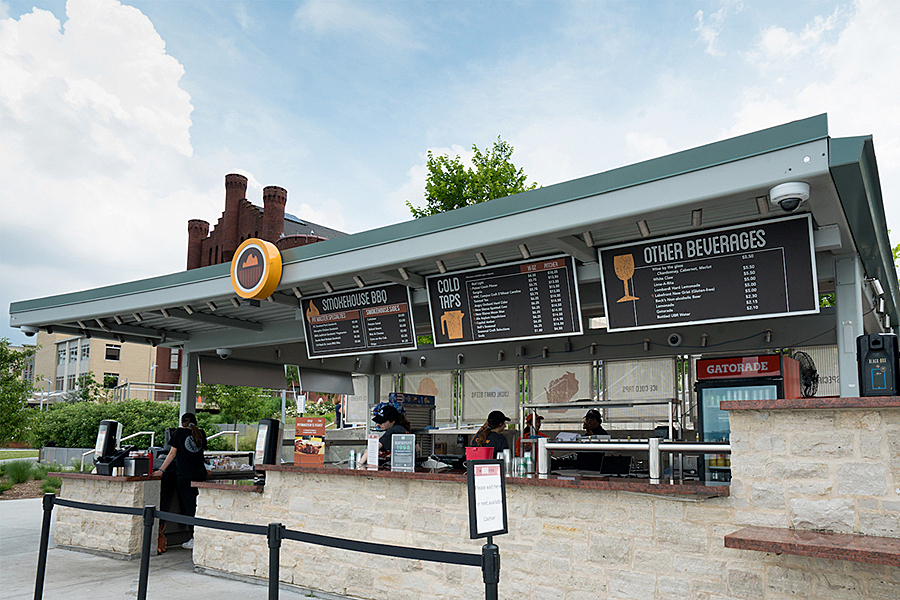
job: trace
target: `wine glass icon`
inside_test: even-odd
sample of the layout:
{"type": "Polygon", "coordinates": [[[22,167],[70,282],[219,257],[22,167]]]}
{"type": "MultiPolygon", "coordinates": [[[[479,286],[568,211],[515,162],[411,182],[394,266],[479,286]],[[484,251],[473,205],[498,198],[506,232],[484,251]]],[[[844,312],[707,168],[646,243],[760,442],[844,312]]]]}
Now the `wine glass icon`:
{"type": "Polygon", "coordinates": [[[632,278],[635,270],[634,259],[632,254],[628,254],[613,257],[615,273],[617,277],[622,280],[624,285],[625,295],[617,301],[619,303],[634,300],[638,300],[639,298],[630,294],[629,291],[628,280],[632,278]]]}

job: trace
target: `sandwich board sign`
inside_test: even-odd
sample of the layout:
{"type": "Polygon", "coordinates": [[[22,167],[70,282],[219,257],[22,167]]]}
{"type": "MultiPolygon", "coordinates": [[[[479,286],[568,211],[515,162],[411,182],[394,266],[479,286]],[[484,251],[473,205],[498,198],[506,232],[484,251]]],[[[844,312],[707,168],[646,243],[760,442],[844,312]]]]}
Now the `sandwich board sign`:
{"type": "Polygon", "coordinates": [[[467,462],[467,468],[470,539],[489,537],[496,535],[508,533],[508,527],[504,471],[504,463],[499,460],[477,460],[467,462]]]}

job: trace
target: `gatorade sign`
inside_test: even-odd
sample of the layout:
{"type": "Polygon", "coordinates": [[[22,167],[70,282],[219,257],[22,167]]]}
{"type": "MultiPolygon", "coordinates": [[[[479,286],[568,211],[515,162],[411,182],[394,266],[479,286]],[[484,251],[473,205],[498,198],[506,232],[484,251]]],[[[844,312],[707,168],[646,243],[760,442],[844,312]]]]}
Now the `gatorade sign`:
{"type": "Polygon", "coordinates": [[[231,279],[234,291],[241,297],[248,299],[264,299],[270,296],[275,290],[280,282],[282,271],[282,261],[280,253],[275,245],[267,241],[255,238],[250,238],[243,242],[236,251],[231,263],[231,279]]]}

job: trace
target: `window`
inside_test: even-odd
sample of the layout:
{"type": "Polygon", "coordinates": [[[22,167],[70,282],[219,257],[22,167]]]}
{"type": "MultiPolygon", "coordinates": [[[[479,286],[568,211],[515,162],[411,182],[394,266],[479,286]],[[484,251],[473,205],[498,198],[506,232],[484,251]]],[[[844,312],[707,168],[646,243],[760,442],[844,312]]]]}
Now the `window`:
{"type": "Polygon", "coordinates": [[[103,386],[108,389],[115,388],[118,384],[119,374],[115,373],[104,373],[103,382],[103,386]]]}
{"type": "Polygon", "coordinates": [[[61,365],[65,363],[66,353],[65,347],[59,347],[58,350],[58,364],[61,365]]]}
{"type": "Polygon", "coordinates": [[[108,361],[119,361],[120,359],[121,346],[114,344],[107,344],[105,352],[105,359],[108,361]]]}
{"type": "Polygon", "coordinates": [[[23,373],[23,379],[26,381],[34,382],[34,369],[33,356],[26,364],[23,373]]]}
{"type": "Polygon", "coordinates": [[[73,344],[69,349],[69,362],[73,362],[77,361],[78,355],[78,348],[77,344],[73,344]]]}
{"type": "Polygon", "coordinates": [[[64,377],[60,376],[56,376],[55,386],[55,390],[58,391],[63,391],[64,381],[64,377]]]}
{"type": "Polygon", "coordinates": [[[67,390],[70,391],[74,390],[76,386],[76,377],[75,373],[67,376],[67,390]]]}
{"type": "Polygon", "coordinates": [[[88,360],[90,353],[90,342],[84,342],[81,347],[81,360],[88,360]]]}
{"type": "Polygon", "coordinates": [[[178,370],[179,366],[179,349],[173,348],[170,352],[170,361],[169,370],[178,370]]]}

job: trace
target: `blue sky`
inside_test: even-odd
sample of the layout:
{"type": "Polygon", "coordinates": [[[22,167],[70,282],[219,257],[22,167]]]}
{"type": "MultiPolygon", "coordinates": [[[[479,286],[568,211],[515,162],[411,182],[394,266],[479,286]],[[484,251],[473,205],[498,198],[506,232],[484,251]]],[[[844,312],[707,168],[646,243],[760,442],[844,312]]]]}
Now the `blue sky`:
{"type": "MultiPolygon", "coordinates": [[[[500,1],[287,2],[82,0],[0,2],[0,304],[183,270],[188,218],[216,221],[224,206],[224,174],[239,171],[250,178],[249,200],[261,205],[261,187],[274,184],[288,189],[288,212],[350,233],[409,219],[406,200],[422,205],[427,151],[468,155],[472,144],[488,148],[498,135],[515,146],[514,162],[544,186],[827,111],[833,136],[873,135],[894,243],[900,242],[900,59],[900,2],[885,0],[833,1],[524,2],[500,1]]],[[[26,340],[3,319],[0,334],[19,344],[26,340]]]]}

